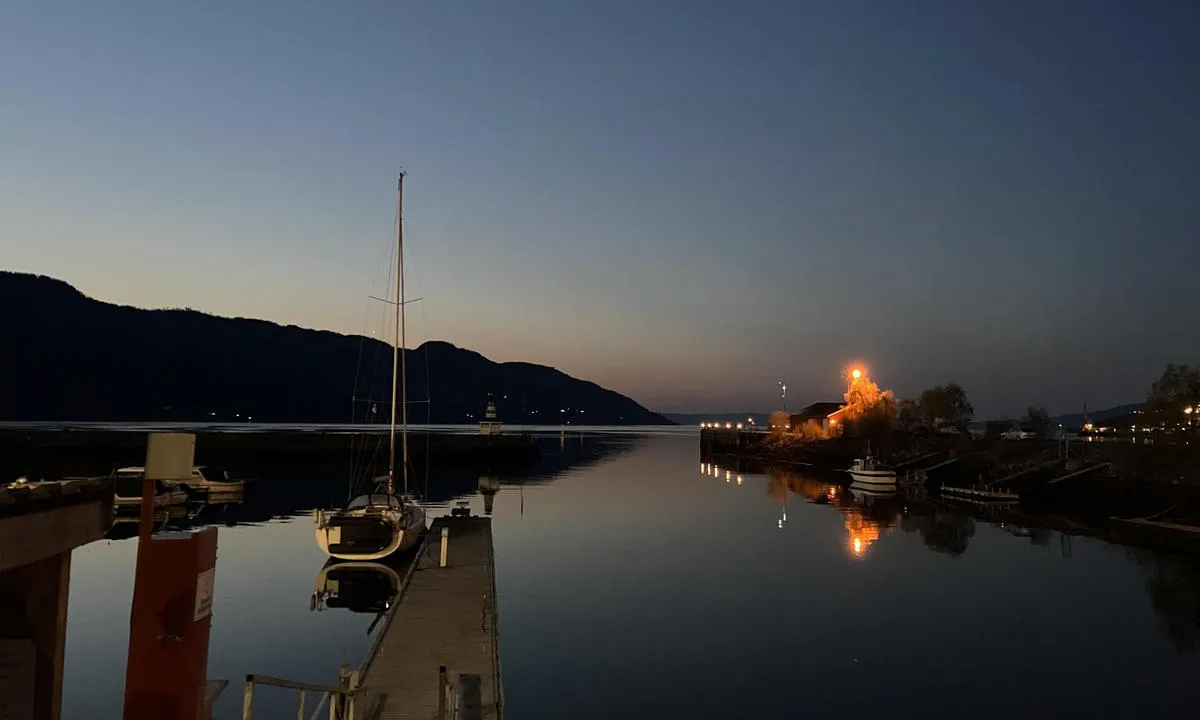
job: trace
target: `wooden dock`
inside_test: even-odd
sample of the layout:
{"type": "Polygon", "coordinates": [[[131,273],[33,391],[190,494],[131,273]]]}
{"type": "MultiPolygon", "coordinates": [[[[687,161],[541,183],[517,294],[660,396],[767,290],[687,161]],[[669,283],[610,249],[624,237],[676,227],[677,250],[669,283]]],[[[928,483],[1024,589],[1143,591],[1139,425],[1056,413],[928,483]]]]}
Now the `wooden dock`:
{"type": "Polygon", "coordinates": [[[503,697],[498,650],[493,545],[490,519],[478,517],[444,517],[435,521],[362,669],[361,686],[371,696],[378,698],[376,719],[385,720],[431,720],[442,717],[502,719],[503,697]],[[445,568],[441,566],[443,529],[446,534],[445,568]],[[445,706],[458,704],[457,715],[445,706]]]}

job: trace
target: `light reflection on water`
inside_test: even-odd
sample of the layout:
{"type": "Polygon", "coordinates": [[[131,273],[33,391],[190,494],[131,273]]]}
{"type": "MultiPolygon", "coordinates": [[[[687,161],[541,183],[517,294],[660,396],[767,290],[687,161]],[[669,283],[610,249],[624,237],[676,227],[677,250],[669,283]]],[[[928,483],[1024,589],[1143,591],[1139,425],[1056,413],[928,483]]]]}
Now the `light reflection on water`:
{"type": "MultiPolygon", "coordinates": [[[[911,714],[931,707],[971,707],[972,714],[993,717],[1041,715],[1118,717],[1185,710],[1200,663],[1200,567],[1195,558],[1169,556],[986,518],[897,496],[869,497],[805,473],[752,473],[698,461],[695,437],[597,438],[563,445],[579,456],[550,465],[525,484],[503,476],[492,500],[500,609],[500,646],[510,718],[844,716],[855,711],[911,714]]],[[[309,509],[338,488],[337,477],[303,479],[302,498],[279,511],[253,494],[284,495],[289,481],[267,479],[248,490],[249,524],[221,528],[208,676],[233,680],[216,717],[237,717],[242,676],[250,672],[328,683],[341,663],[361,663],[380,606],[370,597],[322,599],[320,612],[309,609],[326,561],[313,542],[309,509]]],[[[135,540],[97,542],[74,552],[64,702],[65,718],[116,717],[120,714],[135,540]]],[[[461,496],[481,515],[485,498],[476,491],[476,478],[459,477],[433,483],[442,511],[461,496]]],[[[263,711],[295,712],[289,696],[263,711]]]]}

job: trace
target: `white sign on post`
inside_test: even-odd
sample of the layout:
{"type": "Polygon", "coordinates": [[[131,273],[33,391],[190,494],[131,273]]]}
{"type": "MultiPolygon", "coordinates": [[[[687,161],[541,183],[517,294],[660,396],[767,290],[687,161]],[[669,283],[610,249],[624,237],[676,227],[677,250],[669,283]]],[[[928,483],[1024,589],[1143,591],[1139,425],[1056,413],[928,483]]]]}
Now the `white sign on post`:
{"type": "Polygon", "coordinates": [[[215,568],[211,568],[200,573],[197,578],[194,612],[194,621],[198,621],[210,615],[212,610],[215,574],[215,568]]]}
{"type": "Polygon", "coordinates": [[[195,435],[188,433],[151,433],[148,438],[145,477],[152,480],[162,480],[170,482],[185,482],[191,479],[194,459],[195,443],[195,435]]]}

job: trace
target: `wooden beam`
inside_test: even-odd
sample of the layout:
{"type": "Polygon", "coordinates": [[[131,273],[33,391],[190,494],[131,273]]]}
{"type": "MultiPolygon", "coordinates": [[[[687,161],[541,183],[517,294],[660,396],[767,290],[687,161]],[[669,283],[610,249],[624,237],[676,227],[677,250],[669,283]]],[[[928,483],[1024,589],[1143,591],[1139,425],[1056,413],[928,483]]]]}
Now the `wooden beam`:
{"type": "Polygon", "coordinates": [[[65,552],[103,537],[111,525],[112,507],[100,499],[0,518],[0,572],[25,565],[65,552]]]}

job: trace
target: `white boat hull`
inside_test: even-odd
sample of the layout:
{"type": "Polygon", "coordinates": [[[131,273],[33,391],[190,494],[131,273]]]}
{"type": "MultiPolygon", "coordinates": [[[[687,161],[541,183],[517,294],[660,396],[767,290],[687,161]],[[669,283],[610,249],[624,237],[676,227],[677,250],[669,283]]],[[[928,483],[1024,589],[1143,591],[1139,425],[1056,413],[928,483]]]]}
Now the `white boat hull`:
{"type": "MultiPolygon", "coordinates": [[[[331,549],[341,543],[342,528],[330,525],[322,516],[318,516],[318,526],[315,532],[316,541],[321,550],[331,557],[344,560],[370,561],[383,559],[395,553],[410,549],[416,545],[425,531],[425,513],[419,505],[409,503],[403,512],[387,512],[387,522],[391,527],[391,541],[377,549],[366,551],[350,551],[331,549]]],[[[339,517],[366,517],[366,513],[359,509],[352,509],[330,515],[328,520],[332,521],[339,517]]]]}
{"type": "Polygon", "coordinates": [[[889,470],[856,470],[852,469],[847,471],[852,476],[852,482],[861,486],[872,487],[895,487],[897,483],[896,472],[889,470]]]}
{"type": "Polygon", "coordinates": [[[188,489],[194,492],[205,493],[214,495],[221,494],[234,494],[244,492],[245,482],[241,480],[235,480],[233,481],[214,481],[192,482],[185,483],[188,489]]]}

